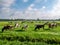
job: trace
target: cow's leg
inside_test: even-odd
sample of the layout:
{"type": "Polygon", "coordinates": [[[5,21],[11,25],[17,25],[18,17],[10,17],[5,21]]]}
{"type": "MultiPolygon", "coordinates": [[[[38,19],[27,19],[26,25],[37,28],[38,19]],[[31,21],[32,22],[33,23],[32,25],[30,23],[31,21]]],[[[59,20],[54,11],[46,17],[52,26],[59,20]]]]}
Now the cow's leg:
{"type": "Polygon", "coordinates": [[[34,30],[38,29],[37,28],[36,26],[34,30]]]}
{"type": "Polygon", "coordinates": [[[2,33],[4,30],[4,28],[2,28],[2,33]]]}
{"type": "Polygon", "coordinates": [[[44,30],[44,25],[43,28],[44,30]]]}

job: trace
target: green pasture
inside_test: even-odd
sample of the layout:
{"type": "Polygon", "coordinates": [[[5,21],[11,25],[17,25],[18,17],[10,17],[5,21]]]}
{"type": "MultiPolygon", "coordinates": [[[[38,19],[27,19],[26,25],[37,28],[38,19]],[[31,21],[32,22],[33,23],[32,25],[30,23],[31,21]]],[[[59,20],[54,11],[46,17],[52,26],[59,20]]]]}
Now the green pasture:
{"type": "MultiPolygon", "coordinates": [[[[22,24],[22,21],[3,21],[1,22],[0,23],[0,45],[60,45],[60,26],[59,25],[55,28],[52,29],[51,27],[49,30],[48,25],[47,23],[44,28],[43,30],[42,28],[38,30],[39,29],[35,30],[34,29],[36,24],[43,24],[48,21],[24,21],[22,24]],[[6,30],[3,32],[2,31],[3,26],[7,24],[12,25],[14,25],[15,22],[18,22],[20,25],[20,27],[12,29],[6,30]],[[23,29],[21,29],[24,24],[28,24],[28,28],[26,29],[21,30],[23,29]]],[[[55,21],[56,23],[60,23],[60,21],[55,21]]],[[[52,23],[52,21],[49,21],[49,23],[52,23]]]]}

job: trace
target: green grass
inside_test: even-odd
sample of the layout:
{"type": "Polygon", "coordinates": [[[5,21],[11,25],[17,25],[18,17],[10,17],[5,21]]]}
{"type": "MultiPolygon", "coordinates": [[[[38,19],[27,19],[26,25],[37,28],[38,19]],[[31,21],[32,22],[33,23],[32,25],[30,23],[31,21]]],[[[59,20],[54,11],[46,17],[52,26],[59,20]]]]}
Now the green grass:
{"type": "Polygon", "coordinates": [[[58,44],[48,44],[44,42],[30,42],[24,41],[26,42],[14,41],[8,41],[6,40],[4,41],[0,40],[1,41],[0,44],[1,45],[60,45],[58,44]]]}
{"type": "MultiPolygon", "coordinates": [[[[7,22],[3,21],[5,22],[0,22],[0,44],[3,45],[60,45],[60,26],[58,26],[58,27],[53,29],[49,29],[47,25],[46,24],[44,31],[42,28],[38,30],[34,31],[35,25],[36,24],[44,24],[45,21],[37,22],[33,21],[33,23],[27,21],[23,23],[20,22],[22,21],[18,21],[18,23],[22,26],[14,29],[11,29],[10,31],[10,29],[6,31],[5,30],[2,34],[1,30],[2,32],[1,28],[2,29],[4,25],[9,24],[9,22],[7,22]],[[24,24],[28,24],[30,26],[26,29],[28,30],[21,30],[21,28],[24,24]]],[[[12,20],[12,25],[14,25],[14,22],[12,20]]],[[[60,23],[59,21],[55,21],[59,23],[60,23]]]]}

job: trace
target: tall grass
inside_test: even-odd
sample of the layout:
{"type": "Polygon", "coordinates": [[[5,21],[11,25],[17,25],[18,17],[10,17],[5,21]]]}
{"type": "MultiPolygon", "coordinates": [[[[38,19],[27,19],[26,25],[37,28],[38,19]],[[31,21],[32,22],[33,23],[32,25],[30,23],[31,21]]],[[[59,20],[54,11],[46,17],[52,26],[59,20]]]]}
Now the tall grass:
{"type": "MultiPolygon", "coordinates": [[[[26,22],[22,23],[19,21],[18,23],[22,26],[17,28],[15,28],[11,30],[10,29],[6,31],[5,30],[2,34],[1,30],[2,28],[5,24],[9,24],[9,22],[0,22],[0,44],[3,45],[3,44],[8,45],[59,45],[60,43],[60,26],[59,26],[56,28],[52,29],[48,29],[48,26],[46,24],[44,31],[42,28],[38,30],[38,28],[36,31],[34,30],[35,26],[35,24],[44,24],[44,22],[43,21],[39,22],[37,22],[33,21],[33,23],[31,22],[26,22]],[[30,26],[26,29],[28,30],[23,30],[20,28],[25,24],[28,24],[30,26]]],[[[14,22],[11,24],[14,25],[14,22]]]]}

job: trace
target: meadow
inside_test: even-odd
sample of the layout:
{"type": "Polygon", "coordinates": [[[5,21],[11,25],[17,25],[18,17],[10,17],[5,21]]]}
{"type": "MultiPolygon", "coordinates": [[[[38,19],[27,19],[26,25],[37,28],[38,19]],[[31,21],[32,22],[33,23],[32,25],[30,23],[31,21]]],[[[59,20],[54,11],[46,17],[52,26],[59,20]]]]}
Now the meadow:
{"type": "MultiPolygon", "coordinates": [[[[55,28],[52,29],[51,27],[49,30],[48,25],[45,25],[44,30],[43,28],[35,30],[34,31],[35,27],[35,24],[43,24],[48,21],[25,21],[22,23],[22,21],[0,21],[0,45],[60,45],[60,25],[59,25],[55,28]],[[7,24],[12,25],[14,25],[15,22],[18,22],[20,25],[20,27],[6,30],[3,32],[2,31],[3,26],[7,24]],[[28,28],[26,29],[21,30],[23,29],[21,29],[24,24],[28,24],[28,28]],[[12,22],[12,23],[11,24],[11,22],[12,22]]],[[[56,21],[54,22],[60,23],[60,21],[56,21]]],[[[49,21],[51,23],[53,21],[49,21]]]]}

